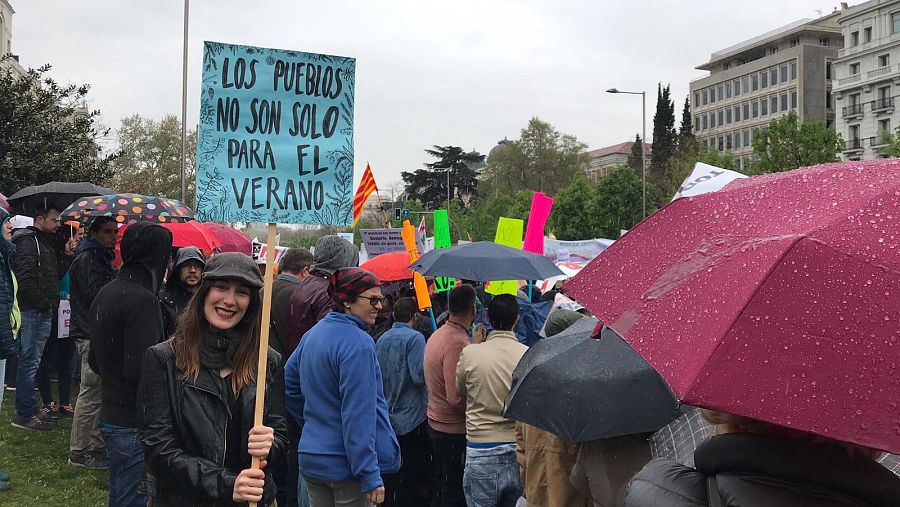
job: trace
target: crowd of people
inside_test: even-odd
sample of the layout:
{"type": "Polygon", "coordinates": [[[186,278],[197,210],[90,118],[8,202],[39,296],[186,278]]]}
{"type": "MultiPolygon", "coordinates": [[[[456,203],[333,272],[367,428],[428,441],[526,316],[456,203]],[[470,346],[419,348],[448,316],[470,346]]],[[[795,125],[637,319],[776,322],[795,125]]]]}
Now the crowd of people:
{"type": "MultiPolygon", "coordinates": [[[[395,284],[388,289],[374,274],[360,268],[357,247],[338,236],[322,236],[314,250],[288,249],[275,272],[263,275],[253,258],[240,253],[217,253],[208,258],[193,246],[173,250],[170,230],[145,221],[128,226],[118,243],[118,224],[102,216],[85,225],[59,223],[59,209],[38,210],[33,225],[13,232],[9,214],[0,209],[0,379],[7,360],[17,360],[14,376],[16,412],[12,425],[27,431],[54,431],[56,418],[72,417],[69,463],[74,466],[109,470],[110,507],[240,505],[252,502],[267,506],[511,507],[518,504],[559,507],[689,505],[900,505],[900,478],[876,462],[880,452],[721,412],[702,412],[719,433],[696,448],[694,467],[652,457],[646,435],[628,435],[579,444],[504,416],[515,368],[528,350],[516,334],[525,294],[489,296],[479,283],[463,282],[442,296],[438,330],[422,312],[411,288],[395,284]],[[274,276],[262,425],[255,424],[264,276],[274,276]],[[61,300],[71,304],[71,324],[67,340],[56,339],[56,312],[61,300]],[[69,395],[72,364],[80,365],[79,390],[73,407],[69,395]],[[58,378],[58,404],[49,387],[51,376],[58,378]]],[[[542,337],[551,339],[585,316],[583,311],[558,307],[548,317],[542,337]]],[[[13,487],[10,475],[0,471],[0,491],[13,487]]]]}

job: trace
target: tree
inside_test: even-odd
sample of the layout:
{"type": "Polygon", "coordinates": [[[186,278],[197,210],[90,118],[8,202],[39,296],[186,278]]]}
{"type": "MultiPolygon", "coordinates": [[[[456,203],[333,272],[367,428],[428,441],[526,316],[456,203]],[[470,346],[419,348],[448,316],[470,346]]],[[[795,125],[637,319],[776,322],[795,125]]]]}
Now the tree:
{"type": "Polygon", "coordinates": [[[885,155],[891,157],[900,157],[900,127],[898,127],[893,135],[890,131],[881,131],[877,134],[885,146],[879,148],[878,153],[880,155],[885,155]]]}
{"type": "Polygon", "coordinates": [[[573,179],[570,185],[560,190],[556,195],[552,215],[552,229],[556,237],[561,240],[582,240],[596,238],[597,228],[597,221],[593,208],[595,198],[594,191],[586,177],[583,173],[577,173],[573,179]]]}
{"type": "Polygon", "coordinates": [[[670,97],[670,88],[668,84],[664,89],[659,83],[656,112],[654,116],[653,139],[653,156],[650,162],[648,178],[655,182],[664,180],[669,168],[670,161],[677,151],[677,136],[675,127],[674,103],[670,97]]]}
{"type": "Polygon", "coordinates": [[[109,130],[101,126],[99,111],[89,111],[83,106],[91,86],[84,84],[63,86],[47,75],[51,68],[49,64],[36,69],[30,69],[26,76],[17,76],[7,69],[0,69],[0,187],[5,192],[12,193],[24,187],[55,181],[83,181],[102,184],[110,174],[110,164],[116,154],[104,154],[100,146],[109,130]]]}
{"type": "Polygon", "coordinates": [[[699,147],[693,132],[693,125],[689,97],[685,97],[681,123],[677,141],[678,145],[677,152],[679,156],[689,156],[697,152],[699,147]]]}
{"type": "Polygon", "coordinates": [[[447,170],[450,170],[450,189],[451,198],[458,199],[467,202],[477,195],[478,174],[477,170],[484,164],[485,156],[475,151],[465,152],[461,147],[433,145],[433,149],[428,149],[424,151],[439,161],[425,164],[426,169],[421,169],[411,172],[403,172],[401,176],[405,185],[405,191],[410,198],[418,199],[430,209],[435,209],[447,200],[448,191],[447,184],[447,170]]]}
{"type": "MultiPolygon", "coordinates": [[[[175,115],[166,115],[159,121],[137,115],[122,119],[122,125],[118,132],[118,142],[122,155],[113,162],[113,175],[107,184],[119,191],[181,199],[181,123],[175,115]]],[[[185,156],[186,164],[186,202],[189,206],[194,203],[196,131],[188,131],[185,156]]]]}
{"type": "Polygon", "coordinates": [[[753,166],[753,173],[782,172],[800,167],[838,161],[837,155],[843,147],[842,137],[834,130],[827,128],[823,122],[817,120],[800,122],[795,110],[771,122],[769,126],[755,135],[752,142],[754,154],[760,159],[753,166]]]}
{"type": "Polygon", "coordinates": [[[485,170],[485,179],[486,189],[495,193],[504,192],[511,195],[521,190],[540,191],[553,195],[568,182],[578,172],[582,172],[590,160],[585,151],[587,146],[577,140],[575,136],[561,133],[550,124],[535,117],[530,120],[528,124],[521,132],[520,140],[503,142],[502,148],[495,149],[488,160],[485,170]]]}
{"type": "MultiPolygon", "coordinates": [[[[596,236],[613,239],[619,237],[621,230],[629,230],[643,219],[642,180],[630,168],[621,167],[614,170],[601,179],[596,188],[590,208],[594,224],[592,231],[596,236]]],[[[648,196],[653,190],[648,183],[648,196]]],[[[653,210],[648,209],[648,215],[653,210]]]]}
{"type": "Polygon", "coordinates": [[[634,142],[631,149],[631,153],[628,158],[627,165],[636,171],[639,175],[643,173],[643,142],[640,135],[636,134],[634,142]]]}

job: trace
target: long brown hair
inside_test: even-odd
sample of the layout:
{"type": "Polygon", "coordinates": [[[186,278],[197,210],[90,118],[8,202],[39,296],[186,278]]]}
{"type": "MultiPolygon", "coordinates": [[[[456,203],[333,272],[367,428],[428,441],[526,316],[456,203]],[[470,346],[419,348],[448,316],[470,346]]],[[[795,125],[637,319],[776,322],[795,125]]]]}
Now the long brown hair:
{"type": "MultiPolygon", "coordinates": [[[[169,341],[175,353],[175,365],[182,373],[184,379],[196,380],[199,375],[201,367],[200,359],[201,343],[210,326],[204,315],[204,305],[211,288],[216,280],[203,279],[178,321],[176,330],[169,341]]],[[[261,307],[259,292],[250,289],[251,301],[246,313],[235,329],[243,334],[244,338],[234,357],[233,372],[231,376],[232,389],[235,395],[254,380],[258,362],[257,353],[260,341],[261,307]]]]}

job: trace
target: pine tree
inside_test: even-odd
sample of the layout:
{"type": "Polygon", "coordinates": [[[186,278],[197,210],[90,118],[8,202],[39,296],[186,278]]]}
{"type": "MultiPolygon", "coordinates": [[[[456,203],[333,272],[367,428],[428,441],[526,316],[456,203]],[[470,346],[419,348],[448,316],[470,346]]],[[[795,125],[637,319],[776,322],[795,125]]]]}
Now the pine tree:
{"type": "Polygon", "coordinates": [[[677,149],[677,137],[675,126],[674,104],[670,97],[670,86],[662,87],[660,82],[658,89],[658,96],[656,112],[654,116],[653,143],[653,156],[651,160],[648,177],[654,181],[661,181],[665,179],[672,158],[675,154],[677,149]]]}
{"type": "Polygon", "coordinates": [[[634,142],[631,149],[631,153],[628,158],[627,165],[633,169],[639,175],[641,175],[643,171],[643,142],[639,134],[636,134],[634,142]]]}
{"type": "Polygon", "coordinates": [[[693,128],[689,97],[686,97],[683,109],[681,123],[677,141],[678,145],[677,153],[681,156],[690,156],[694,154],[698,151],[698,145],[695,137],[693,133],[693,128]]]}

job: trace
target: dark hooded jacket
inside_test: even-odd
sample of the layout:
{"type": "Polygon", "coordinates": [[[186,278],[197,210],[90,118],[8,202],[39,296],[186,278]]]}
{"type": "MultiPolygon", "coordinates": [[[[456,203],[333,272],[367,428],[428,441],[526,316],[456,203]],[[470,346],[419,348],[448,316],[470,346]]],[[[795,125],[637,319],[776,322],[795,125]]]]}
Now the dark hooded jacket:
{"type": "Polygon", "coordinates": [[[70,336],[76,339],[87,339],[90,335],[88,313],[94,299],[103,287],[115,278],[116,272],[112,262],[115,256],[114,250],[105,248],[91,237],[81,242],[76,250],[76,257],[70,267],[70,301],[71,307],[70,336]]]}
{"type": "MultiPolygon", "coordinates": [[[[15,256],[16,245],[0,235],[0,359],[9,359],[16,356],[16,347],[12,330],[11,315],[15,295],[12,271],[13,260],[15,256]]],[[[0,232],[11,216],[0,207],[0,232]]]]}
{"type": "Polygon", "coordinates": [[[695,468],[690,468],[672,461],[660,459],[653,460],[631,480],[624,501],[625,507],[752,506],[784,507],[900,506],[900,478],[875,461],[860,455],[851,456],[843,449],[829,443],[813,443],[800,440],[749,434],[728,434],[712,437],[695,450],[695,468]]]}
{"type": "Polygon", "coordinates": [[[171,337],[175,331],[178,319],[190,301],[193,293],[180,279],[179,271],[183,264],[189,261],[195,261],[201,263],[201,268],[206,265],[206,260],[201,251],[195,247],[185,247],[179,249],[176,255],[171,274],[159,296],[166,337],[171,337]]]}
{"type": "Polygon", "coordinates": [[[149,222],[139,222],[128,227],[123,236],[121,247],[123,265],[115,279],[100,290],[89,309],[92,367],[101,377],[102,392],[101,421],[108,424],[130,428],[137,428],[137,391],[142,359],[146,349],[164,340],[164,330],[158,297],[172,245],[172,235],[169,230],[149,222]]]}
{"type": "Polygon", "coordinates": [[[59,288],[58,261],[56,249],[56,235],[52,233],[45,233],[31,226],[24,229],[15,231],[13,235],[13,242],[16,246],[16,254],[13,266],[18,285],[18,301],[21,311],[36,311],[47,314],[59,306],[59,288]]]}

